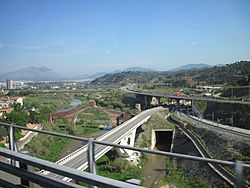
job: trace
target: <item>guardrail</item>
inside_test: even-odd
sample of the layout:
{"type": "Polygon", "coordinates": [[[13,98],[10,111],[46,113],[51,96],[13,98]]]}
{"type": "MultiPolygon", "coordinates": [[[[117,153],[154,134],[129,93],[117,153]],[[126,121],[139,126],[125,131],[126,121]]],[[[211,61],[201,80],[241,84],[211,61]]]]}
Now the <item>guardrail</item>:
{"type": "MultiPolygon", "coordinates": [[[[43,160],[6,149],[0,148],[0,155],[18,161],[23,164],[30,165],[38,168],[42,168],[63,176],[69,177],[75,180],[87,183],[88,184],[107,188],[112,187],[118,188],[119,187],[128,187],[139,188],[140,186],[135,185],[115,180],[104,177],[86,172],[79,173],[79,170],[74,169],[47,161],[43,160]]],[[[25,186],[29,186],[29,182],[27,185],[27,181],[29,181],[31,181],[41,186],[58,188],[63,187],[71,188],[76,187],[80,187],[78,185],[49,178],[45,176],[19,168],[7,164],[0,161],[0,169],[16,176],[21,177],[23,181],[26,181],[25,186]]],[[[0,185],[6,187],[16,187],[13,183],[4,181],[0,179],[0,185]]]]}
{"type": "MultiPolygon", "coordinates": [[[[95,140],[88,138],[84,138],[68,135],[52,132],[41,130],[32,129],[15,125],[0,122],[0,125],[9,127],[9,142],[10,150],[0,148],[0,155],[11,158],[11,166],[7,166],[4,164],[0,163],[0,169],[6,171],[26,180],[34,182],[43,186],[48,186],[49,182],[51,186],[58,187],[62,186],[62,184],[66,187],[72,187],[72,183],[70,185],[66,182],[55,180],[52,179],[40,174],[30,174],[25,175],[26,171],[20,170],[20,168],[17,168],[16,161],[17,161],[49,171],[78,181],[82,181],[87,183],[87,184],[104,187],[140,187],[138,186],[106,178],[96,175],[96,170],[94,147],[98,144],[118,148],[126,149],[145,153],[180,158],[184,159],[216,164],[225,165],[229,166],[234,167],[235,171],[236,178],[234,183],[237,188],[242,187],[243,183],[243,174],[244,168],[250,168],[250,164],[244,164],[239,161],[234,162],[207,158],[194,156],[175,153],[145,149],[122,145],[95,140]],[[88,168],[90,173],[84,172],[79,173],[79,171],[68,167],[46,161],[29,156],[18,153],[15,144],[15,140],[14,135],[15,129],[20,129],[27,130],[50,135],[82,141],[88,143],[88,168]]],[[[0,182],[5,182],[2,179],[0,182]]],[[[75,185],[76,188],[79,185],[75,185]]]]}

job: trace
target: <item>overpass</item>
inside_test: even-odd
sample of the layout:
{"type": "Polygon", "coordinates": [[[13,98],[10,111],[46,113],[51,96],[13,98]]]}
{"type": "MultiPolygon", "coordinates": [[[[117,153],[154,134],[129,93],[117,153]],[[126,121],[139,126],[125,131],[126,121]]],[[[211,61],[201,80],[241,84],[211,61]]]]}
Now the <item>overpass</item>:
{"type": "Polygon", "coordinates": [[[154,97],[157,99],[159,105],[160,103],[160,99],[163,98],[174,99],[179,103],[180,100],[184,100],[191,101],[193,105],[193,101],[195,100],[206,101],[222,103],[241,104],[245,104],[250,105],[250,102],[242,101],[231,100],[225,99],[221,99],[210,97],[192,96],[182,95],[178,96],[171,94],[161,93],[151,92],[137,91],[132,88],[126,86],[122,88],[122,89],[130,93],[136,94],[135,95],[137,100],[144,108],[145,109],[150,108],[150,102],[151,102],[153,97],[154,97]]]}
{"type": "MultiPolygon", "coordinates": [[[[158,108],[154,108],[144,111],[120,125],[103,135],[97,138],[97,141],[102,141],[111,143],[116,144],[120,143],[123,145],[127,145],[134,146],[135,137],[136,131],[137,128],[148,120],[152,114],[160,110],[162,110],[162,107],[156,107],[158,108]]],[[[84,170],[88,167],[87,152],[88,148],[87,145],[86,145],[73,152],[56,162],[54,163],[80,170],[84,170]]],[[[112,147],[97,145],[94,150],[95,156],[95,160],[97,160],[110,150],[112,147]]],[[[60,178],[64,180],[65,181],[69,181],[72,179],[67,178],[54,174],[50,173],[47,171],[40,172],[48,177],[55,178],[60,178]]],[[[131,155],[133,151],[127,150],[120,150],[121,153],[125,155],[131,155]]]]}

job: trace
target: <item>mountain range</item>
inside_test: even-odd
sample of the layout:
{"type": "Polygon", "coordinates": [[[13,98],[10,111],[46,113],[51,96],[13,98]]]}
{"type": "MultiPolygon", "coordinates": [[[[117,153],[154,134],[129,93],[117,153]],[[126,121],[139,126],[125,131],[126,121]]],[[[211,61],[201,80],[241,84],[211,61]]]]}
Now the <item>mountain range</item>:
{"type": "Polygon", "coordinates": [[[149,72],[154,71],[153,69],[149,69],[140,67],[130,67],[123,70],[117,70],[110,72],[99,72],[92,74],[88,74],[80,75],[72,77],[71,78],[62,76],[58,73],[49,68],[42,66],[44,67],[37,67],[32,66],[10,72],[0,75],[0,80],[4,81],[8,79],[17,80],[37,81],[52,81],[69,80],[73,79],[74,80],[81,80],[86,79],[92,80],[103,76],[107,74],[113,74],[123,72],[149,72]]]}
{"type": "MultiPolygon", "coordinates": [[[[4,81],[4,80],[8,79],[17,80],[41,81],[50,81],[71,80],[93,80],[99,77],[101,77],[108,74],[112,74],[124,72],[160,72],[155,70],[141,67],[130,67],[123,70],[117,70],[110,72],[98,72],[91,74],[87,74],[79,75],[69,78],[70,77],[65,77],[63,76],[51,69],[43,66],[44,67],[37,67],[32,66],[10,72],[0,75],[0,80],[4,81]]],[[[196,69],[203,68],[211,67],[211,65],[205,64],[189,64],[170,70],[170,72],[174,72],[192,69],[196,69]]]]}
{"type": "Polygon", "coordinates": [[[189,64],[182,66],[169,70],[170,72],[174,72],[186,70],[195,69],[206,68],[211,67],[214,65],[205,64],[201,63],[203,64],[189,64]]]}
{"type": "Polygon", "coordinates": [[[16,71],[10,72],[0,75],[0,80],[12,79],[13,80],[18,80],[37,81],[47,81],[51,80],[52,81],[61,80],[62,78],[62,76],[56,72],[49,68],[45,67],[38,67],[30,66],[16,71]]]}
{"type": "Polygon", "coordinates": [[[112,74],[124,72],[152,72],[156,71],[156,70],[140,67],[131,67],[127,68],[123,70],[117,70],[110,72],[99,72],[92,74],[86,74],[74,77],[74,79],[91,79],[89,80],[95,79],[99,77],[101,77],[107,74],[112,74]]]}
{"type": "Polygon", "coordinates": [[[148,87],[153,89],[157,84],[164,85],[171,84],[171,87],[190,87],[197,84],[201,83],[211,85],[221,85],[229,83],[233,85],[248,85],[250,78],[250,68],[249,70],[250,61],[239,61],[241,62],[236,62],[232,64],[222,65],[224,66],[218,65],[211,67],[198,66],[204,68],[194,68],[194,66],[186,66],[192,68],[188,69],[181,69],[184,71],[173,71],[175,72],[167,71],[143,72],[125,72],[113,74],[108,74],[102,77],[97,78],[90,83],[100,85],[106,84],[104,85],[112,84],[125,85],[130,83],[136,83],[147,84],[147,88],[148,87]]]}

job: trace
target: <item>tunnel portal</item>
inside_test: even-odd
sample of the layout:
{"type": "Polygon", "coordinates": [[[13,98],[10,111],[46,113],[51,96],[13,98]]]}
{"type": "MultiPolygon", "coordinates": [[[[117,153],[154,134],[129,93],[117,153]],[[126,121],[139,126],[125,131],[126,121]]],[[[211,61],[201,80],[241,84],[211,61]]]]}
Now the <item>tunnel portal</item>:
{"type": "Polygon", "coordinates": [[[170,152],[171,150],[172,141],[173,137],[173,130],[165,129],[158,130],[156,129],[157,130],[152,130],[152,145],[151,149],[156,149],[158,150],[170,152]]]}

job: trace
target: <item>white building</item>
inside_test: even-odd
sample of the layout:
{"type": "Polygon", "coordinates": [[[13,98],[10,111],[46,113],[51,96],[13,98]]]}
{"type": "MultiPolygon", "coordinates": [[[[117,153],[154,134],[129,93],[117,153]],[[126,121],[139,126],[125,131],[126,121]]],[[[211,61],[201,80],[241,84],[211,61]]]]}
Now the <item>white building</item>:
{"type": "Polygon", "coordinates": [[[7,79],[6,84],[8,90],[13,89],[13,80],[8,80],[7,79]]]}
{"type": "Polygon", "coordinates": [[[0,108],[7,108],[9,107],[13,104],[20,104],[22,107],[23,103],[23,98],[19,97],[15,97],[13,98],[0,98],[0,108]]]}
{"type": "Polygon", "coordinates": [[[200,89],[201,91],[210,92],[213,90],[217,90],[222,88],[218,86],[197,86],[197,89],[200,89]]]}

